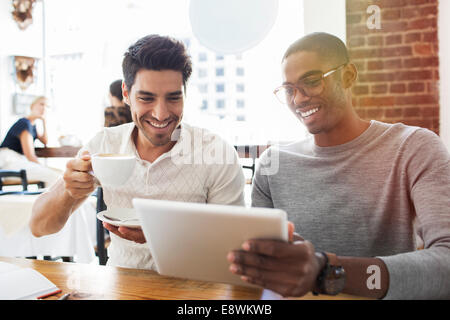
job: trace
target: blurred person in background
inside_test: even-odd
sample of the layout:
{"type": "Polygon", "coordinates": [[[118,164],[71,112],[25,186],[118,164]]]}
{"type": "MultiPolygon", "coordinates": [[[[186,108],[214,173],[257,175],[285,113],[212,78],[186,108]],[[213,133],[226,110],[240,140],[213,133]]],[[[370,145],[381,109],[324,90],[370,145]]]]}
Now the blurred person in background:
{"type": "Polygon", "coordinates": [[[110,106],[105,109],[104,115],[105,119],[104,124],[105,127],[112,127],[131,122],[133,121],[131,116],[130,107],[123,102],[122,89],[122,80],[118,79],[110,84],[109,92],[110,106]]]}
{"type": "Polygon", "coordinates": [[[58,170],[46,167],[40,164],[35,153],[34,142],[38,138],[45,146],[48,141],[46,122],[47,97],[43,96],[39,96],[31,103],[29,116],[18,119],[7,133],[0,147],[0,169],[5,170],[18,170],[25,169],[27,174],[27,179],[43,181],[48,186],[54,183],[61,174],[58,170]],[[39,133],[36,127],[36,121],[42,121],[43,132],[39,133]]]}

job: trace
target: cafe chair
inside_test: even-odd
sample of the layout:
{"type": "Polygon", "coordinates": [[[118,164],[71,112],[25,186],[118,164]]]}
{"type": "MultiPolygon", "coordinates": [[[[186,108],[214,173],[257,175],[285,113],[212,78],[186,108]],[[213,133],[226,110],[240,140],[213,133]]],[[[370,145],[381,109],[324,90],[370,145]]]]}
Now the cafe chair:
{"type": "Polygon", "coordinates": [[[246,180],[246,184],[252,184],[252,181],[255,173],[256,167],[256,162],[262,152],[267,149],[270,145],[265,146],[261,145],[235,145],[234,147],[237,152],[238,152],[239,158],[244,159],[249,159],[251,160],[250,164],[242,164],[242,168],[251,171],[251,178],[246,180]]]}
{"type": "Polygon", "coordinates": [[[44,182],[35,180],[31,181],[28,181],[26,171],[23,169],[18,171],[6,170],[0,170],[0,195],[13,194],[38,194],[42,191],[38,191],[32,192],[28,191],[28,186],[32,184],[36,184],[40,190],[45,187],[44,182]],[[4,191],[3,188],[5,186],[19,186],[23,186],[21,191],[4,191]],[[16,178],[14,179],[4,179],[6,178],[16,178]]]}
{"type": "MultiPolygon", "coordinates": [[[[105,235],[106,231],[103,226],[102,222],[98,218],[96,221],[96,238],[97,244],[96,253],[98,257],[100,265],[105,265],[108,259],[107,255],[107,251],[105,243],[105,235]]],[[[103,189],[99,186],[96,191],[91,195],[97,197],[96,212],[98,213],[107,209],[106,205],[103,198],[103,189]]]]}

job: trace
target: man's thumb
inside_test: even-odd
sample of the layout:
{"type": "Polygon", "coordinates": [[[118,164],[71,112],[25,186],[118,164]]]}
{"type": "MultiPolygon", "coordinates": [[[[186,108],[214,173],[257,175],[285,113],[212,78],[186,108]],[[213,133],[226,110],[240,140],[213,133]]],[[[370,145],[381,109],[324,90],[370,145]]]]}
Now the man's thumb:
{"type": "Polygon", "coordinates": [[[90,160],[90,154],[88,150],[83,150],[85,151],[82,151],[80,158],[84,160],[90,160]]]}
{"type": "Polygon", "coordinates": [[[289,242],[293,242],[293,235],[295,228],[294,224],[292,222],[288,221],[288,240],[289,242]]]}

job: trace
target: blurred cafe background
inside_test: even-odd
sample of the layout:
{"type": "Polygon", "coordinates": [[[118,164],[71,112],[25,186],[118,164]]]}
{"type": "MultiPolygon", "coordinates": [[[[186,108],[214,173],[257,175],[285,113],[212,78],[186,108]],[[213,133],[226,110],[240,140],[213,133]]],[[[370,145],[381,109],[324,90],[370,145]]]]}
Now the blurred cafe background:
{"type": "MultiPolygon", "coordinates": [[[[289,44],[308,33],[322,31],[336,35],[347,44],[352,59],[359,69],[358,82],[353,89],[355,109],[363,118],[421,126],[437,132],[450,149],[450,39],[444,30],[450,30],[450,0],[436,0],[250,0],[243,1],[179,0],[1,0],[0,5],[0,138],[2,142],[10,127],[20,118],[27,115],[31,101],[38,96],[46,96],[48,100],[47,118],[48,148],[73,147],[75,151],[104,126],[104,109],[109,106],[109,84],[122,77],[121,64],[124,53],[129,46],[144,35],[155,33],[175,37],[184,42],[192,58],[193,72],[188,84],[184,115],[185,122],[215,131],[235,146],[264,146],[298,140],[307,136],[306,130],[274,96],[273,90],[282,83],[280,65],[282,56],[289,44]]],[[[18,203],[10,194],[0,197],[0,237],[8,240],[0,240],[0,255],[21,255],[20,250],[5,249],[7,241],[18,243],[13,237],[27,228],[27,212],[16,222],[1,223],[1,215],[21,205],[30,208],[30,201],[18,203]]],[[[74,153],[50,154],[43,151],[38,155],[42,163],[63,170],[67,159],[74,153]]],[[[88,224],[89,233],[95,246],[95,215],[74,223],[73,228],[88,224]]],[[[251,169],[258,154],[246,158],[244,152],[242,162],[251,169]]],[[[247,204],[250,196],[252,170],[247,170],[247,204]]],[[[3,190],[17,190],[17,186],[5,186],[3,190]]],[[[43,148],[43,144],[36,141],[35,148],[43,148]]],[[[31,252],[22,255],[48,254],[31,252]]],[[[89,261],[91,254],[86,254],[84,260],[89,261]]]]}

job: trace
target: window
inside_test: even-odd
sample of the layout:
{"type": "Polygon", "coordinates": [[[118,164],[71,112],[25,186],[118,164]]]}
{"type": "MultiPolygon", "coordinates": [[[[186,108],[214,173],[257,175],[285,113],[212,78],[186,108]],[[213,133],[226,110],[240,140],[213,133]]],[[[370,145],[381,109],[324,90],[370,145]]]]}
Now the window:
{"type": "Polygon", "coordinates": [[[169,35],[184,42],[192,59],[193,76],[187,83],[187,93],[185,109],[186,118],[202,121],[199,125],[220,134],[232,143],[264,143],[268,141],[287,141],[301,138],[298,133],[302,127],[288,109],[279,104],[272,91],[282,83],[280,63],[285,48],[303,35],[305,26],[303,1],[279,1],[278,17],[269,35],[256,46],[239,54],[227,54],[217,53],[205,47],[193,36],[189,19],[189,2],[184,0],[160,1],[156,7],[154,1],[129,0],[125,1],[112,1],[108,9],[113,16],[103,20],[105,35],[98,39],[99,43],[95,46],[84,46],[82,39],[88,38],[92,29],[98,25],[98,17],[93,14],[86,15],[86,10],[99,11],[106,0],[86,2],[47,0],[45,4],[45,16],[50,27],[46,31],[46,51],[49,58],[46,64],[48,84],[47,90],[55,107],[49,110],[57,121],[49,122],[49,137],[56,145],[58,136],[73,132],[84,144],[92,138],[101,126],[102,110],[109,102],[106,93],[111,82],[122,77],[121,65],[126,48],[142,36],[142,29],[149,30],[153,33],[169,35]],[[52,57],[62,52],[81,52],[83,56],[80,61],[56,61],[52,57]],[[85,95],[68,102],[66,93],[79,85],[85,95]],[[83,104],[82,99],[103,102],[96,105],[95,113],[83,104]],[[117,16],[121,16],[121,23],[128,26],[126,29],[113,27],[117,24],[117,16]],[[217,125],[218,115],[225,115],[223,124],[217,125]],[[64,10],[71,13],[69,19],[60,13],[64,10]],[[96,73],[96,79],[82,76],[96,73]],[[93,114],[82,119],[86,112],[93,114]],[[134,21],[143,21],[138,26],[134,21]],[[100,65],[95,61],[104,61],[100,65]],[[58,66],[58,71],[51,71],[58,66]]]}
{"type": "Polygon", "coordinates": [[[207,54],[204,52],[200,52],[202,53],[199,53],[198,59],[200,62],[207,61],[207,54]]]}
{"type": "Polygon", "coordinates": [[[216,68],[216,76],[224,76],[224,69],[223,67],[221,68],[216,68]]]}
{"type": "Polygon", "coordinates": [[[245,116],[243,115],[238,115],[236,118],[237,121],[245,121],[245,116]]]}
{"type": "Polygon", "coordinates": [[[225,90],[225,85],[222,83],[218,83],[220,84],[216,84],[216,92],[224,92],[225,90]]]}
{"type": "Polygon", "coordinates": [[[208,85],[206,84],[200,84],[198,87],[199,92],[202,93],[207,93],[208,91],[208,85]]]}
{"type": "Polygon", "coordinates": [[[225,100],[223,99],[220,99],[216,100],[216,108],[219,109],[224,109],[225,107],[225,100]]]}
{"type": "Polygon", "coordinates": [[[198,74],[199,78],[202,78],[207,77],[207,69],[203,68],[199,68],[198,70],[198,74]]]}
{"type": "Polygon", "coordinates": [[[182,39],[182,40],[185,45],[187,49],[189,49],[191,44],[191,40],[189,38],[186,38],[182,39]]]}

